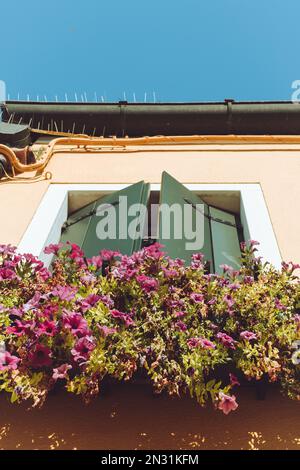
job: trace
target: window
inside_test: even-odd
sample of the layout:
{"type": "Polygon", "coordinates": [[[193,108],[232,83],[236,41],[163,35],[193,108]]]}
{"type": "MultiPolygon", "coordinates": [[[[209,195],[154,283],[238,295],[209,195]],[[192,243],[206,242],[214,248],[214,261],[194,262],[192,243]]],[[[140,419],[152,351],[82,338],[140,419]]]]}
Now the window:
{"type": "Polygon", "coordinates": [[[184,259],[188,264],[193,253],[203,251],[209,272],[219,271],[220,264],[229,264],[238,269],[240,258],[240,241],[243,237],[241,224],[239,216],[215,207],[204,202],[201,197],[188,189],[164,171],[162,176],[161,189],[159,195],[159,210],[153,210],[153,197],[150,193],[150,186],[143,181],[101,198],[72,213],[62,228],[62,241],[76,243],[81,247],[87,257],[91,257],[97,254],[102,248],[119,251],[124,254],[130,255],[141,248],[145,243],[149,244],[149,239],[160,242],[169,256],[184,259]],[[100,237],[97,228],[100,218],[99,207],[104,213],[113,208],[111,220],[113,228],[105,233],[105,237],[100,237]],[[130,225],[134,227],[134,222],[137,212],[130,213],[130,208],[140,204],[148,211],[140,215],[137,225],[137,229],[144,228],[147,222],[147,234],[144,230],[142,235],[135,233],[129,232],[130,225]],[[121,214],[122,197],[126,199],[126,215],[121,214]],[[121,230],[120,223],[121,218],[126,219],[126,227],[121,230]],[[159,222],[154,234],[149,228],[153,229],[159,213],[159,222]]]}
{"type": "MultiPolygon", "coordinates": [[[[237,240],[241,240],[240,226],[242,226],[244,240],[255,239],[260,241],[259,252],[263,259],[270,262],[276,267],[280,267],[281,258],[276,239],[260,185],[256,184],[206,184],[190,184],[184,184],[184,189],[188,194],[187,198],[198,197],[208,206],[212,216],[220,219],[229,218],[228,222],[236,222],[236,229],[231,225],[223,224],[221,225],[212,218],[208,219],[211,225],[211,235],[217,248],[214,252],[214,261],[216,266],[224,262],[222,250],[218,249],[220,239],[234,231],[235,237],[230,236],[233,246],[229,247],[231,252],[236,250],[237,240]]],[[[48,189],[34,215],[18,247],[20,252],[30,252],[39,257],[48,266],[51,262],[51,257],[43,253],[43,248],[51,243],[57,243],[61,238],[63,225],[75,217],[76,212],[100,199],[103,200],[119,191],[126,190],[130,187],[125,184],[50,184],[48,189]]],[[[146,199],[152,203],[159,203],[161,199],[171,193],[163,188],[164,180],[161,184],[154,184],[146,185],[144,195],[149,191],[146,199]]],[[[176,256],[180,256],[179,245],[177,245],[176,256]]],[[[234,264],[226,258],[226,264],[234,264]]],[[[139,249],[136,243],[133,249],[139,249]]],[[[173,248],[169,245],[169,252],[173,248]]],[[[139,243],[144,243],[141,239],[139,243]]]]}

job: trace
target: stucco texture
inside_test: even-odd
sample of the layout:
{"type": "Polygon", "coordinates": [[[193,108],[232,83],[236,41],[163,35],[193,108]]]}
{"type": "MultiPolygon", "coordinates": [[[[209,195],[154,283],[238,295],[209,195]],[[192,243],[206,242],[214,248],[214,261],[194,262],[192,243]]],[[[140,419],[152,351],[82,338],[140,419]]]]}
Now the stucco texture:
{"type": "Polygon", "coordinates": [[[247,386],[238,392],[239,409],[226,416],[220,411],[213,410],[210,406],[202,408],[194,401],[187,397],[180,398],[171,398],[167,396],[153,397],[150,386],[130,384],[116,384],[104,396],[96,399],[89,405],[84,405],[79,398],[61,393],[49,397],[42,410],[27,411],[25,405],[20,406],[7,404],[5,395],[0,397],[1,414],[0,425],[0,449],[58,449],[97,449],[101,450],[166,449],[174,450],[181,449],[250,449],[300,449],[300,404],[282,397],[276,387],[269,391],[264,401],[256,400],[253,388],[247,386]]]}
{"type": "Polygon", "coordinates": [[[231,145],[164,145],[137,147],[129,146],[123,150],[103,150],[91,153],[76,149],[76,153],[70,147],[57,150],[46,169],[52,174],[52,180],[27,183],[0,183],[1,206],[0,211],[0,243],[19,243],[42,199],[49,184],[54,183],[132,183],[142,180],[152,183],[160,183],[162,171],[167,171],[183,183],[257,183],[261,185],[281,254],[283,259],[300,262],[299,245],[300,221],[298,216],[300,209],[300,145],[292,144],[269,145],[265,144],[231,145]]]}

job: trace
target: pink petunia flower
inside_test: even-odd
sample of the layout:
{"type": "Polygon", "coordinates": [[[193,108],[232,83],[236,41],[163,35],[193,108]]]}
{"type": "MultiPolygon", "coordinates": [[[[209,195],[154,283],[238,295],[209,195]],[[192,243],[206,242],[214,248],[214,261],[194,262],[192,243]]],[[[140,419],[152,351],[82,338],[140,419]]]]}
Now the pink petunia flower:
{"type": "Polygon", "coordinates": [[[234,396],[227,395],[221,392],[219,394],[219,398],[218,409],[222,410],[224,414],[228,415],[230,412],[236,410],[238,407],[238,405],[236,401],[236,397],[234,396]]]}
{"type": "Polygon", "coordinates": [[[249,240],[249,243],[251,247],[258,246],[261,244],[257,241],[255,240],[249,240]]]}
{"type": "Polygon", "coordinates": [[[145,275],[140,275],[136,277],[137,282],[138,282],[143,290],[148,293],[155,291],[158,288],[159,284],[157,280],[153,278],[149,277],[145,275]]]}
{"type": "Polygon", "coordinates": [[[80,303],[82,311],[85,312],[95,306],[100,299],[101,301],[101,296],[94,294],[90,294],[90,295],[83,299],[82,299],[80,303]]]}
{"type": "Polygon", "coordinates": [[[177,318],[181,318],[185,316],[185,312],[181,311],[178,311],[174,313],[174,316],[177,318]]]}
{"type": "Polygon", "coordinates": [[[80,313],[73,312],[69,312],[65,311],[63,315],[63,326],[71,331],[73,335],[80,336],[84,336],[88,334],[89,332],[88,324],[86,320],[84,319],[80,313]]]}
{"type": "Polygon", "coordinates": [[[300,331],[300,314],[295,314],[294,316],[294,320],[296,324],[297,330],[300,331]]]}
{"type": "Polygon", "coordinates": [[[52,291],[52,295],[58,297],[59,297],[60,300],[65,301],[70,301],[74,298],[76,294],[78,289],[74,287],[64,286],[56,286],[52,291]]]}
{"type": "Polygon", "coordinates": [[[224,346],[230,349],[233,349],[234,351],[235,347],[236,341],[230,336],[225,333],[219,332],[217,335],[217,337],[224,346]]]}
{"type": "Polygon", "coordinates": [[[1,268],[0,271],[0,281],[8,281],[13,280],[18,278],[17,274],[11,269],[7,268],[1,268]]]}
{"type": "Polygon", "coordinates": [[[248,331],[243,331],[245,332],[241,332],[240,335],[241,338],[247,341],[255,340],[257,339],[257,335],[255,333],[248,331]]]}
{"type": "Polygon", "coordinates": [[[44,248],[44,253],[47,254],[53,254],[57,256],[59,251],[63,246],[63,243],[58,243],[60,244],[51,244],[48,246],[44,248]]]}
{"type": "Polygon", "coordinates": [[[215,344],[212,342],[204,338],[200,337],[198,338],[190,338],[187,342],[188,346],[192,349],[193,349],[200,346],[201,347],[205,349],[213,349],[215,348],[215,344]]]}
{"type": "Polygon", "coordinates": [[[89,263],[87,264],[94,267],[97,269],[99,269],[101,268],[103,264],[103,260],[101,256],[100,255],[98,256],[94,256],[86,261],[89,263]]]}
{"type": "Polygon", "coordinates": [[[77,362],[81,360],[85,361],[89,358],[88,357],[91,352],[95,347],[95,345],[93,337],[87,336],[80,338],[75,345],[75,347],[71,350],[71,354],[73,355],[75,361],[77,361],[77,362]]]}
{"type": "Polygon", "coordinates": [[[108,249],[104,249],[100,251],[100,256],[103,261],[111,261],[113,258],[121,256],[121,253],[117,251],[107,250],[108,249]]]}
{"type": "Polygon", "coordinates": [[[240,384],[237,378],[234,374],[230,373],[229,374],[230,382],[232,386],[240,386],[240,384]]]}
{"type": "Polygon", "coordinates": [[[283,311],[287,310],[287,307],[283,304],[282,303],[277,297],[275,300],[275,306],[278,310],[282,310],[283,311]]]}
{"type": "Polygon", "coordinates": [[[227,305],[229,309],[232,308],[235,303],[235,301],[230,294],[228,294],[223,297],[223,300],[227,305]]]}
{"type": "Polygon", "coordinates": [[[17,319],[14,323],[14,326],[8,327],[5,331],[9,334],[13,334],[17,336],[21,336],[25,334],[27,335],[34,330],[35,326],[35,322],[34,321],[30,321],[22,322],[23,321],[17,319]]]}
{"type": "Polygon", "coordinates": [[[226,264],[222,264],[221,263],[220,268],[223,269],[224,273],[229,272],[230,272],[234,269],[232,267],[226,264]]]}
{"type": "Polygon", "coordinates": [[[53,369],[53,373],[52,378],[56,381],[59,379],[66,379],[68,376],[68,371],[72,369],[72,366],[68,364],[63,364],[57,368],[53,369]]]}
{"type": "Polygon", "coordinates": [[[204,300],[204,295],[199,293],[192,293],[190,296],[191,300],[196,303],[202,303],[204,300]]]}
{"type": "Polygon", "coordinates": [[[52,354],[50,348],[41,344],[37,344],[33,350],[29,352],[28,358],[31,364],[31,367],[34,368],[48,367],[52,364],[52,360],[51,358],[52,354]]]}
{"type": "Polygon", "coordinates": [[[207,349],[214,349],[216,347],[214,343],[209,340],[208,340],[204,338],[199,338],[200,344],[202,348],[207,349]]]}
{"type": "Polygon", "coordinates": [[[184,322],[180,321],[179,321],[175,323],[175,327],[180,330],[184,332],[185,331],[187,330],[187,326],[184,322]]]}
{"type": "Polygon", "coordinates": [[[98,325],[98,326],[99,331],[104,335],[102,336],[106,337],[113,334],[117,332],[117,329],[115,328],[108,327],[104,325],[98,325]]]}
{"type": "Polygon", "coordinates": [[[134,322],[132,318],[127,314],[119,311],[115,309],[114,309],[110,311],[110,312],[113,318],[122,320],[123,322],[124,320],[125,325],[128,326],[134,325],[134,322]]]}
{"type": "Polygon", "coordinates": [[[20,358],[17,357],[12,355],[7,351],[5,351],[0,353],[0,370],[3,371],[11,370],[15,370],[17,369],[20,358]]]}
{"type": "Polygon", "coordinates": [[[39,336],[44,334],[45,335],[51,337],[55,336],[55,335],[57,332],[57,327],[56,322],[47,320],[42,323],[39,326],[37,330],[37,335],[39,336]]]}
{"type": "Polygon", "coordinates": [[[163,267],[162,270],[164,273],[164,275],[165,277],[170,279],[171,278],[178,277],[180,273],[174,269],[170,269],[163,267]]]}

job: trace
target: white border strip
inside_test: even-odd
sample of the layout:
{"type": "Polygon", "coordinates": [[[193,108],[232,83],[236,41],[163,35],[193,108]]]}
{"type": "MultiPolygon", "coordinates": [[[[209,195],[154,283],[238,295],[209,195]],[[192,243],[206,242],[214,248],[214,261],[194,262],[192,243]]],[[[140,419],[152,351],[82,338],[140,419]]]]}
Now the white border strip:
{"type": "MultiPolygon", "coordinates": [[[[50,257],[43,253],[44,247],[52,243],[58,243],[61,235],[61,227],[67,219],[68,211],[68,193],[71,191],[96,191],[111,192],[120,190],[126,188],[129,184],[51,184],[43,198],[41,203],[23,237],[18,247],[19,253],[31,253],[38,257],[49,267],[51,261],[50,257]]],[[[187,184],[184,186],[193,191],[236,191],[240,192],[241,198],[241,221],[244,228],[245,240],[254,239],[260,242],[258,253],[264,260],[268,261],[279,269],[282,260],[268,211],[265,202],[262,190],[259,184],[187,184]]],[[[151,190],[160,190],[160,184],[151,184],[151,190]]]]}

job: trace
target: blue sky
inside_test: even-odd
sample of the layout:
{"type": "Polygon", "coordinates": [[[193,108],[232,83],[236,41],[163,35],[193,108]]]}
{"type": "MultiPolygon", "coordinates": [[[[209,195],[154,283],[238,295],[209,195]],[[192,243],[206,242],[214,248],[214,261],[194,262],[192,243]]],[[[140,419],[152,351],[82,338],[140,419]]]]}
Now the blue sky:
{"type": "Polygon", "coordinates": [[[85,0],[81,2],[74,0],[26,0],[4,0],[1,4],[1,42],[0,79],[5,80],[10,98],[16,98],[19,92],[22,99],[47,96],[47,100],[64,99],[66,92],[69,100],[75,100],[75,91],[79,100],[85,92],[89,100],[100,99],[102,95],[108,101],[123,99],[133,101],[135,95],[137,101],[149,101],[211,101],[232,98],[239,100],[254,100],[291,99],[291,82],[300,78],[300,0],[85,0]]]}

